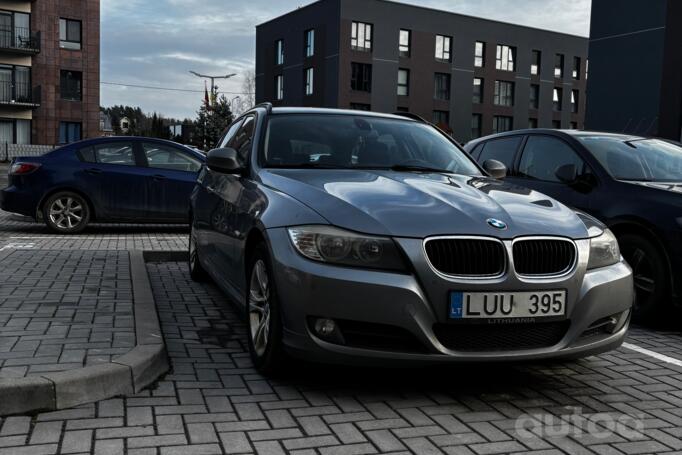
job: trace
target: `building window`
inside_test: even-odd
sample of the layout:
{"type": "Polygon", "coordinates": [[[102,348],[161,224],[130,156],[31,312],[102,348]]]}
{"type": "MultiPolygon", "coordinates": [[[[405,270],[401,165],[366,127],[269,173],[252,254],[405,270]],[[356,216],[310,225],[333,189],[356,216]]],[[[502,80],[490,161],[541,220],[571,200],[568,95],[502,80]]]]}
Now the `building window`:
{"type": "Polygon", "coordinates": [[[305,71],[305,94],[308,95],[312,95],[314,92],[314,68],[307,68],[305,71]]]}
{"type": "Polygon", "coordinates": [[[350,109],[354,110],[365,111],[370,111],[371,109],[371,105],[367,104],[359,103],[350,103],[350,109]]]}
{"type": "Polygon", "coordinates": [[[578,130],[578,126],[577,122],[570,122],[570,129],[574,130],[578,130]]]}
{"type": "Polygon", "coordinates": [[[305,57],[312,57],[315,52],[315,29],[310,29],[305,32],[305,57]]]}
{"type": "Polygon", "coordinates": [[[474,66],[477,67],[484,67],[485,59],[485,43],[483,42],[477,41],[475,44],[475,55],[474,66]]]}
{"type": "Polygon", "coordinates": [[[581,66],[581,61],[580,57],[574,57],[573,60],[572,78],[575,80],[579,80],[580,78],[581,66]]]}
{"type": "Polygon", "coordinates": [[[555,55],[554,76],[556,78],[563,78],[564,56],[563,54],[557,54],[555,55]]]}
{"type": "Polygon", "coordinates": [[[555,129],[561,129],[561,121],[559,120],[553,120],[552,123],[552,128],[555,129]]]}
{"type": "Polygon", "coordinates": [[[531,67],[531,75],[539,75],[541,70],[541,51],[537,50],[533,50],[532,52],[531,67]]]}
{"type": "Polygon", "coordinates": [[[372,74],[372,65],[368,64],[358,63],[352,62],[351,89],[355,91],[371,92],[372,74]]]}
{"type": "Polygon", "coordinates": [[[560,88],[554,88],[553,91],[553,110],[556,111],[561,111],[562,109],[562,100],[563,90],[560,88]]]}
{"type": "Polygon", "coordinates": [[[82,43],[82,22],[79,20],[60,18],[59,28],[60,38],[60,47],[65,49],[80,50],[82,43]]]}
{"type": "Polygon", "coordinates": [[[351,39],[351,48],[354,50],[370,52],[372,48],[372,24],[370,24],[359,22],[352,22],[351,39]]]}
{"type": "Polygon", "coordinates": [[[536,118],[529,118],[528,123],[528,128],[531,129],[536,129],[538,126],[538,119],[536,118]]]}
{"type": "Polygon", "coordinates": [[[65,144],[75,142],[81,140],[81,123],[77,122],[60,122],[59,127],[59,144],[65,144]]]}
{"type": "Polygon", "coordinates": [[[284,41],[280,39],[275,41],[275,47],[276,57],[275,61],[276,65],[283,65],[284,63],[284,41]]]}
{"type": "Polygon", "coordinates": [[[534,109],[538,109],[539,107],[539,92],[540,86],[537,84],[532,84],[530,85],[529,108],[534,109]]]}
{"type": "Polygon", "coordinates": [[[448,127],[444,129],[449,129],[449,111],[435,110],[433,111],[432,120],[433,124],[440,127],[448,127]]]}
{"type": "Polygon", "coordinates": [[[398,76],[397,95],[402,96],[409,96],[409,85],[410,73],[408,69],[398,69],[398,76]]]}
{"type": "Polygon", "coordinates": [[[283,75],[277,75],[275,81],[275,89],[276,99],[279,100],[283,100],[284,96],[283,75]]]}
{"type": "Polygon", "coordinates": [[[11,103],[15,102],[22,103],[33,103],[33,98],[31,75],[31,67],[6,65],[0,64],[0,103],[11,103]]]}
{"type": "Polygon", "coordinates": [[[513,106],[514,102],[514,83],[506,81],[495,81],[494,94],[494,104],[500,106],[513,106]]]}
{"type": "Polygon", "coordinates": [[[483,102],[483,90],[484,84],[482,78],[473,78],[473,92],[472,103],[479,104],[483,102]]]}
{"type": "Polygon", "coordinates": [[[482,114],[473,114],[471,121],[471,140],[478,138],[482,136],[482,114]]]}
{"type": "Polygon", "coordinates": [[[401,29],[399,35],[399,55],[402,57],[410,57],[411,37],[411,31],[409,30],[401,29]]]}
{"type": "Polygon", "coordinates": [[[502,132],[511,131],[513,122],[512,121],[512,117],[506,116],[493,116],[493,133],[498,133],[502,132]]]}
{"type": "Polygon", "coordinates": [[[409,108],[405,106],[397,106],[397,112],[405,112],[405,113],[409,112],[409,108]]]}
{"type": "Polygon", "coordinates": [[[66,70],[60,70],[60,95],[62,100],[80,101],[82,98],[82,72],[66,70]]]}
{"type": "Polygon", "coordinates": [[[515,47],[504,45],[497,45],[496,52],[496,69],[506,71],[515,71],[516,49],[515,47]]]}
{"type": "Polygon", "coordinates": [[[22,119],[0,119],[0,144],[10,143],[11,144],[31,144],[31,121],[22,119]]]}
{"type": "Polygon", "coordinates": [[[436,73],[434,77],[434,84],[435,88],[434,93],[434,98],[440,100],[450,100],[450,87],[451,75],[446,73],[436,73]]]}
{"type": "Polygon", "coordinates": [[[34,49],[39,46],[35,39],[32,39],[30,25],[30,14],[17,12],[4,11],[0,10],[0,48],[6,49],[10,48],[21,49],[34,49]]]}
{"type": "Polygon", "coordinates": [[[571,91],[571,112],[573,113],[577,113],[579,109],[579,91],[575,89],[571,91]]]}
{"type": "Polygon", "coordinates": [[[435,57],[437,61],[444,62],[451,62],[452,38],[448,36],[436,35],[435,50],[435,57]]]}

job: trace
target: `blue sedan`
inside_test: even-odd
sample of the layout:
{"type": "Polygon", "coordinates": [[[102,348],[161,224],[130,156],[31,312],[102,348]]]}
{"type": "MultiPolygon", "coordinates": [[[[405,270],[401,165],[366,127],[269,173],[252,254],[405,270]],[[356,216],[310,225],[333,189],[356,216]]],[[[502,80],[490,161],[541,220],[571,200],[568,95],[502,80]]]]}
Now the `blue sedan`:
{"type": "Polygon", "coordinates": [[[65,234],[81,232],[90,222],[188,223],[189,198],[196,181],[197,174],[205,161],[204,155],[187,147],[168,141],[148,138],[128,137],[90,139],[70,144],[39,157],[20,157],[13,160],[10,167],[8,187],[0,192],[0,208],[5,211],[16,213],[42,220],[54,231],[65,234]]]}

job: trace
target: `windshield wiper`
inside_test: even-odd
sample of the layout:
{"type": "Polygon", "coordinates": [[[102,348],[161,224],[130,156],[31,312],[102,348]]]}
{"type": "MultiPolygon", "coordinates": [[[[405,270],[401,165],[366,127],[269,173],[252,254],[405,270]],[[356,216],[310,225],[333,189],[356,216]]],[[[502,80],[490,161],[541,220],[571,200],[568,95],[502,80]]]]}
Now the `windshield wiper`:
{"type": "Polygon", "coordinates": [[[454,172],[446,169],[437,168],[426,166],[414,165],[397,164],[389,167],[389,169],[393,171],[400,172],[420,172],[443,173],[452,173],[454,172]]]}

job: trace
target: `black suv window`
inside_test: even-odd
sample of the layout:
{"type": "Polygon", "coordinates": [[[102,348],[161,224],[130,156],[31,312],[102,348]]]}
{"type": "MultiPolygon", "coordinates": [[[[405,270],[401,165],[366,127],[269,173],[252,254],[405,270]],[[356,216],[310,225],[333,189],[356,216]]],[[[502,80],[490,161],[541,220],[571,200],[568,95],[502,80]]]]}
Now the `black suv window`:
{"type": "Polygon", "coordinates": [[[492,159],[500,161],[507,167],[508,175],[513,167],[514,158],[523,136],[513,136],[511,137],[497,139],[486,142],[478,160],[481,164],[487,160],[492,159]]]}
{"type": "Polygon", "coordinates": [[[523,177],[550,182],[560,182],[555,173],[559,167],[570,164],[574,164],[580,175],[584,170],[584,162],[570,146],[562,140],[550,136],[536,135],[530,135],[524,148],[519,167],[519,175],[523,177]]]}
{"type": "Polygon", "coordinates": [[[249,156],[255,124],[255,116],[251,115],[245,118],[241,126],[232,140],[228,144],[228,146],[236,150],[242,164],[247,164],[249,156]]]}

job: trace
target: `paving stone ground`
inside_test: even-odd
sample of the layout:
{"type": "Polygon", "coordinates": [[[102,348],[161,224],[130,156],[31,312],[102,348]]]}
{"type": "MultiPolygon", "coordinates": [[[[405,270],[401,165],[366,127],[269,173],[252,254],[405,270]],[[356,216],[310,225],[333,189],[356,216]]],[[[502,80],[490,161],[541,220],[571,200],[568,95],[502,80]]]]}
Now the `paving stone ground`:
{"type": "MultiPolygon", "coordinates": [[[[148,265],[173,371],[149,391],[63,411],[7,418],[0,422],[0,454],[95,453],[162,454],[357,455],[379,453],[413,453],[418,455],[528,453],[612,454],[679,453],[682,449],[682,368],[624,348],[614,352],[578,361],[515,365],[468,365],[432,368],[389,370],[332,367],[295,362],[287,375],[277,380],[267,379],[254,372],[245,348],[245,327],[238,312],[213,285],[191,283],[185,263],[160,263],[148,265]]],[[[682,347],[682,339],[674,333],[658,333],[653,337],[663,350],[675,343],[682,347]]],[[[643,340],[649,331],[635,328],[632,339],[643,340]]]]}

